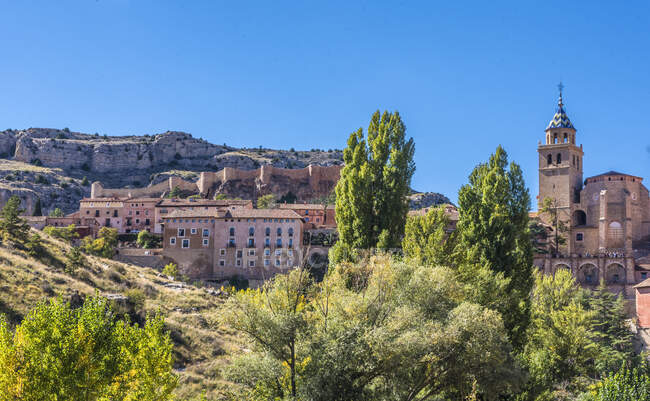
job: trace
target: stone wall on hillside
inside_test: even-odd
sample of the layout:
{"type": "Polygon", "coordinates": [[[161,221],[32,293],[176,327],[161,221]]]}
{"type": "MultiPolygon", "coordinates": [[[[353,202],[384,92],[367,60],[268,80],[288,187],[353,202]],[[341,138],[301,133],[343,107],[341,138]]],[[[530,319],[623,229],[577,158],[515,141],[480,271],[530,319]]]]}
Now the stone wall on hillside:
{"type": "Polygon", "coordinates": [[[211,198],[218,194],[223,194],[244,199],[255,199],[261,195],[272,193],[280,197],[290,192],[297,196],[299,200],[304,201],[326,196],[333,190],[340,176],[341,166],[315,166],[311,165],[302,169],[287,169],[265,165],[255,170],[244,170],[227,167],[217,172],[202,172],[197,182],[186,181],[179,177],[171,177],[166,181],[148,187],[138,188],[104,188],[100,182],[92,183],[91,197],[160,197],[177,187],[181,190],[198,193],[207,198],[211,198]]]}

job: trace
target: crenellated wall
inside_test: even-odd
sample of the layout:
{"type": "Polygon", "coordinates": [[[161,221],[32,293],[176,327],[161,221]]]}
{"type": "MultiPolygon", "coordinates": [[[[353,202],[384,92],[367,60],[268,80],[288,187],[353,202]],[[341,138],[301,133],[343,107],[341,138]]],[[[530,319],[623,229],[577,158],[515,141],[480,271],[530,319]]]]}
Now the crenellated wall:
{"type": "Polygon", "coordinates": [[[274,193],[281,196],[288,192],[294,193],[299,199],[304,200],[328,195],[333,189],[340,176],[341,166],[319,166],[313,165],[300,169],[289,169],[274,167],[270,165],[263,165],[255,170],[245,170],[228,167],[216,172],[201,172],[197,182],[188,181],[178,177],[170,177],[168,181],[142,188],[104,188],[100,182],[93,182],[91,189],[91,197],[160,197],[177,187],[182,190],[199,193],[205,196],[212,196],[216,193],[226,193],[230,195],[251,199],[266,193],[274,193]]]}

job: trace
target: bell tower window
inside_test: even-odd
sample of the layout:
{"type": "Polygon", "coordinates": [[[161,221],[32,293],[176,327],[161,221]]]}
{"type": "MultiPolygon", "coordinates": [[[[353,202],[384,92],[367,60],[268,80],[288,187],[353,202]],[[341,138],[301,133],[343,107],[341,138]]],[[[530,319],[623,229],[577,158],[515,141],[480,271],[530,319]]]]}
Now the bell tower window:
{"type": "Polygon", "coordinates": [[[547,165],[551,165],[552,163],[552,156],[550,153],[547,157],[547,165]]]}
{"type": "Polygon", "coordinates": [[[561,164],[562,160],[562,158],[561,153],[558,153],[556,158],[557,162],[557,164],[561,164]]]}

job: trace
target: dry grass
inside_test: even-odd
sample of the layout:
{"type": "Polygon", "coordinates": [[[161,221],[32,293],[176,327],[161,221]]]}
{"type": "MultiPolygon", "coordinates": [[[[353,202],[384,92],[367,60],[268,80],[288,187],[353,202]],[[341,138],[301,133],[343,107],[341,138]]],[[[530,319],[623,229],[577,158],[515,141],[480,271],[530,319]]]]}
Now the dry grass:
{"type": "Polygon", "coordinates": [[[67,299],[76,292],[85,295],[116,293],[122,294],[131,289],[140,289],[146,296],[143,314],[163,313],[167,326],[174,341],[175,364],[180,380],[177,395],[179,400],[195,400],[204,392],[209,400],[223,399],[223,390],[231,389],[234,385],[221,379],[220,374],[221,368],[228,362],[229,356],[240,351],[244,345],[243,339],[219,324],[219,316],[224,299],[210,294],[204,289],[193,287],[177,290],[165,287],[170,281],[154,269],[139,267],[111,260],[87,256],[87,266],[71,275],[63,272],[62,267],[65,261],[65,252],[70,248],[67,244],[49,237],[41,232],[47,255],[36,260],[22,251],[0,245],[0,313],[5,313],[11,322],[17,323],[41,300],[58,296],[67,299]]]}
{"type": "Polygon", "coordinates": [[[43,173],[54,174],[58,174],[62,173],[62,170],[58,168],[51,168],[36,166],[31,164],[18,161],[4,159],[0,159],[0,171],[21,171],[43,173]]]}

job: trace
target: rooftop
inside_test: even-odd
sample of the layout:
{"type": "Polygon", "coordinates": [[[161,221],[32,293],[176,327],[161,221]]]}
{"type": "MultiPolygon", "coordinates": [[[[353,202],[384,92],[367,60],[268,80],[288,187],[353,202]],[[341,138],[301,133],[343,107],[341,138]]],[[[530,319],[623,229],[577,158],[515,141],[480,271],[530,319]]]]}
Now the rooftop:
{"type": "Polygon", "coordinates": [[[200,199],[163,199],[159,202],[158,206],[165,206],[169,207],[176,206],[180,207],[191,206],[215,206],[220,207],[237,205],[238,206],[243,206],[247,205],[252,204],[252,200],[240,200],[228,199],[222,200],[200,199]]]}
{"type": "Polygon", "coordinates": [[[252,209],[239,208],[226,211],[226,217],[239,218],[278,218],[301,219],[301,216],[292,210],[284,209],[252,209]]]}
{"type": "MultiPolygon", "coordinates": [[[[323,210],[324,206],[321,204],[303,204],[289,203],[291,204],[285,203],[281,203],[283,204],[278,204],[279,209],[284,209],[297,210],[295,209],[304,210],[323,210]]],[[[326,205],[327,209],[334,209],[336,205],[326,205]]]]}
{"type": "Polygon", "coordinates": [[[553,118],[549,123],[547,129],[558,128],[566,128],[575,129],[564,109],[563,101],[562,96],[562,89],[563,87],[561,83],[559,86],[560,92],[558,102],[558,106],[556,112],[553,117],[553,118]]]}

